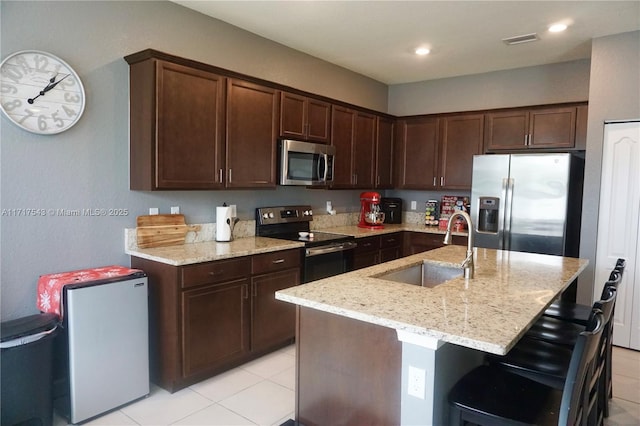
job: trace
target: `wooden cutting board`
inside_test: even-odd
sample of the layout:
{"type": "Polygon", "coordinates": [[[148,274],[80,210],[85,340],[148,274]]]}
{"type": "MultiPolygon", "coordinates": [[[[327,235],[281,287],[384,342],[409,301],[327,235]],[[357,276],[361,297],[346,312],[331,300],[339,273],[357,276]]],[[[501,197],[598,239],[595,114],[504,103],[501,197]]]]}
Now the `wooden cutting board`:
{"type": "Polygon", "coordinates": [[[137,238],[137,244],[139,248],[146,248],[177,245],[184,244],[186,234],[190,231],[200,231],[200,225],[190,226],[186,225],[184,215],[180,214],[164,214],[162,215],[146,215],[137,217],[137,226],[136,230],[137,238]]]}

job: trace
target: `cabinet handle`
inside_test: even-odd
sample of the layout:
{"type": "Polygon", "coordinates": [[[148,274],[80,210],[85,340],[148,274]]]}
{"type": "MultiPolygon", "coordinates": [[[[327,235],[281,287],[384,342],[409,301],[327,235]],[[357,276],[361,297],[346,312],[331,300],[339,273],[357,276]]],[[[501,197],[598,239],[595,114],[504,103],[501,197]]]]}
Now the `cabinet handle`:
{"type": "Polygon", "coordinates": [[[376,185],[379,185],[380,183],[380,177],[378,174],[376,177],[376,185]]]}
{"type": "Polygon", "coordinates": [[[275,264],[279,264],[284,263],[285,260],[283,259],[276,259],[278,260],[273,260],[272,263],[275,264]]]}
{"type": "Polygon", "coordinates": [[[229,168],[228,173],[228,183],[231,183],[232,181],[232,170],[233,169],[229,168]]]}
{"type": "Polygon", "coordinates": [[[397,241],[396,240],[392,238],[393,239],[387,239],[387,242],[390,243],[397,241]]]}
{"type": "Polygon", "coordinates": [[[248,286],[249,285],[246,284],[242,285],[243,289],[243,297],[244,299],[248,299],[248,286]]]}
{"type": "Polygon", "coordinates": [[[223,183],[223,170],[221,167],[219,170],[219,182],[222,183],[223,183]]]}
{"type": "Polygon", "coordinates": [[[433,186],[435,187],[437,185],[436,181],[436,177],[434,175],[433,180],[433,186]]]}
{"type": "Polygon", "coordinates": [[[444,178],[442,175],[440,178],[440,186],[443,187],[444,185],[444,178]]]}
{"type": "Polygon", "coordinates": [[[253,297],[257,297],[257,285],[253,285],[252,288],[252,295],[253,297]]]}
{"type": "Polygon", "coordinates": [[[209,274],[210,276],[214,276],[220,274],[224,272],[223,270],[218,270],[220,271],[210,271],[209,274]]]}

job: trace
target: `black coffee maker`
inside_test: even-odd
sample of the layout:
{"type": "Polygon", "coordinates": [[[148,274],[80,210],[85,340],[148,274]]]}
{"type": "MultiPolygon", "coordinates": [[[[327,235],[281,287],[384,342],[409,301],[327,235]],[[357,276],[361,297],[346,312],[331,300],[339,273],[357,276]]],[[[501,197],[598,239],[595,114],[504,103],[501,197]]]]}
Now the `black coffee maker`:
{"type": "Polygon", "coordinates": [[[380,210],[385,213],[385,224],[398,224],[402,223],[402,207],[403,203],[401,198],[381,198],[380,205],[380,210]]]}

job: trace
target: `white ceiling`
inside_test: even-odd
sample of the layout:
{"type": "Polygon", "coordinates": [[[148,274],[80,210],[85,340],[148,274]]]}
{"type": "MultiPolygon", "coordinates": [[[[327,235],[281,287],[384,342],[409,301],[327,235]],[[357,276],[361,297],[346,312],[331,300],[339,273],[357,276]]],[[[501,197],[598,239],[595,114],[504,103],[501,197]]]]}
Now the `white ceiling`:
{"type": "Polygon", "coordinates": [[[590,58],[592,38],[631,31],[640,30],[640,1],[312,1],[240,1],[170,0],[187,7],[300,51],[367,76],[390,85],[590,58]],[[540,41],[511,46],[504,44],[501,39],[537,32],[540,41]],[[560,21],[570,25],[565,33],[553,34],[547,31],[548,25],[560,21]],[[423,44],[431,49],[431,55],[418,58],[412,51],[423,44]]]}

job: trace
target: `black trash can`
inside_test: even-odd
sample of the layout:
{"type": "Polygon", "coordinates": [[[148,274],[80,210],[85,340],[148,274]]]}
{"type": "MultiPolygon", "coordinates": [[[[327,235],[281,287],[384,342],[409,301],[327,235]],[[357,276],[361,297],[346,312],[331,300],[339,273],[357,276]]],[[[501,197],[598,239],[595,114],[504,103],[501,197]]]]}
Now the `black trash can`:
{"type": "Polygon", "coordinates": [[[0,353],[1,373],[1,426],[12,426],[17,424],[33,426],[41,425],[46,426],[52,425],[53,420],[52,387],[53,343],[57,331],[58,316],[51,313],[43,313],[29,316],[1,323],[0,353]]]}

